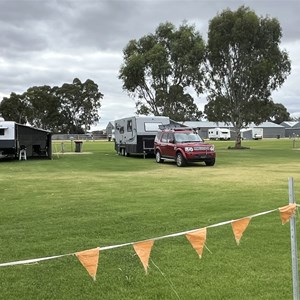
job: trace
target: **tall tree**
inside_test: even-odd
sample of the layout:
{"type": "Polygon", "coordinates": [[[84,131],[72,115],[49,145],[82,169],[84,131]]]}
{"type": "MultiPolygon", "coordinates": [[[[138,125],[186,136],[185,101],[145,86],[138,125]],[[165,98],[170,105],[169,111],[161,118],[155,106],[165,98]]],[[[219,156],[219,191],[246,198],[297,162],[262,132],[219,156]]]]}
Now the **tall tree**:
{"type": "Polygon", "coordinates": [[[54,132],[59,132],[61,122],[63,121],[59,112],[60,108],[60,102],[59,98],[55,94],[53,89],[49,86],[45,85],[46,86],[37,86],[29,88],[24,94],[28,104],[29,108],[27,118],[29,123],[33,126],[54,132]]]}
{"type": "Polygon", "coordinates": [[[159,25],[154,34],[147,35],[138,40],[131,40],[123,50],[124,62],[119,71],[119,77],[123,82],[123,89],[127,91],[129,95],[137,99],[136,102],[137,113],[147,115],[151,114],[168,116],[175,120],[199,119],[202,114],[198,109],[188,89],[192,88],[198,93],[202,92],[202,87],[203,71],[201,67],[204,59],[205,47],[202,37],[195,30],[194,26],[189,26],[184,22],[177,30],[173,24],[167,23],[159,25]]]}
{"type": "Polygon", "coordinates": [[[60,98],[61,104],[60,113],[62,114],[65,121],[64,131],[72,133],[81,133],[85,132],[89,129],[91,125],[99,120],[99,109],[101,106],[101,99],[103,98],[103,94],[98,90],[98,85],[89,79],[83,83],[76,77],[71,84],[65,83],[61,87],[56,89],[56,95],[60,98]]]}
{"type": "Polygon", "coordinates": [[[282,35],[279,21],[275,18],[259,17],[247,7],[242,6],[236,11],[225,10],[210,21],[209,25],[207,51],[207,80],[206,85],[208,92],[208,102],[205,106],[205,112],[209,120],[231,122],[236,130],[237,136],[235,147],[240,149],[241,145],[240,129],[252,122],[258,124],[268,119],[270,113],[269,108],[272,103],[271,95],[272,91],[279,88],[284,82],[291,70],[291,65],[287,53],[279,48],[280,40],[282,35]]]}
{"type": "Polygon", "coordinates": [[[24,94],[20,95],[12,92],[9,97],[4,97],[2,101],[0,103],[0,113],[5,120],[12,121],[22,124],[24,124],[27,122],[27,118],[29,111],[29,107],[24,94]]]}

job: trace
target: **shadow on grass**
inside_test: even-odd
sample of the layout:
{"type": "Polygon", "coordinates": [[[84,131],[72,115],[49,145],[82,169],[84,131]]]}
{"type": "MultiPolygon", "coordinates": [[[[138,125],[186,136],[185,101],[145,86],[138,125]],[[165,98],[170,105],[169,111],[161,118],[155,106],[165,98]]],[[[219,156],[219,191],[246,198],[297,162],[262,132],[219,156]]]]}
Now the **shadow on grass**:
{"type": "Polygon", "coordinates": [[[191,168],[208,167],[213,167],[211,166],[206,166],[204,162],[191,162],[187,163],[184,167],[179,167],[177,166],[175,161],[171,160],[166,160],[162,163],[159,164],[162,165],[169,165],[175,168],[191,168]]]}
{"type": "Polygon", "coordinates": [[[248,150],[252,148],[249,147],[243,147],[245,146],[237,147],[232,147],[230,146],[226,149],[231,150],[248,150]]]}

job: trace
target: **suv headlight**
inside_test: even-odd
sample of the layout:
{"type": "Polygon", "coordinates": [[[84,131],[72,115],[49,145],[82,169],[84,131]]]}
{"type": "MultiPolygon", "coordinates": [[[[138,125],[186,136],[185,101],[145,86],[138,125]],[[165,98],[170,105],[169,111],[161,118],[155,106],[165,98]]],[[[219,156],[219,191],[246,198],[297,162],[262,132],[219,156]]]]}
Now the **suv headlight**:
{"type": "Polygon", "coordinates": [[[209,149],[211,150],[209,151],[214,151],[215,150],[215,146],[213,145],[211,145],[209,149]]]}
{"type": "Polygon", "coordinates": [[[185,152],[193,152],[193,147],[185,147],[185,152]]]}

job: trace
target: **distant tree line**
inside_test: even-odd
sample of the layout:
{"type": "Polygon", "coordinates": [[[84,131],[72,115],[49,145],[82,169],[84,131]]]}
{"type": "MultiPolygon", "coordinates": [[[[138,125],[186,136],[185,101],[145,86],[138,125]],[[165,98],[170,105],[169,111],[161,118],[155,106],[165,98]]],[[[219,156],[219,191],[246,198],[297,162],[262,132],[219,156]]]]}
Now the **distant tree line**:
{"type": "Polygon", "coordinates": [[[89,79],[82,83],[78,78],[75,78],[71,84],[65,83],[60,87],[57,86],[51,87],[47,85],[41,86],[35,86],[30,88],[22,94],[11,93],[9,97],[4,97],[0,105],[0,113],[5,120],[14,121],[21,124],[28,124],[43,129],[52,131],[54,133],[84,133],[89,130],[91,125],[99,120],[99,109],[101,106],[101,101],[103,94],[98,90],[98,85],[89,79]]]}

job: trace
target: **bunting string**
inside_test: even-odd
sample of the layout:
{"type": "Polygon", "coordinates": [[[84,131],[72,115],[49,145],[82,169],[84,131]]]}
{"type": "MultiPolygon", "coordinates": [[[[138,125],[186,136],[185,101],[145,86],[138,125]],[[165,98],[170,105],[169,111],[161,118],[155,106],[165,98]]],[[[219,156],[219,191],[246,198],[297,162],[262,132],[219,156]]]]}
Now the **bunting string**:
{"type": "MultiPolygon", "coordinates": [[[[139,241],[134,242],[130,242],[114,245],[94,248],[93,250],[104,251],[132,245],[132,246],[143,243],[153,241],[153,242],[159,240],[163,239],[176,237],[189,234],[194,233],[206,227],[207,229],[221,226],[229,224],[247,218],[253,218],[272,213],[279,210],[281,213],[289,214],[286,220],[289,220],[289,217],[293,214],[295,210],[299,205],[295,204],[290,204],[283,207],[270,210],[258,213],[245,217],[238,219],[220,222],[215,224],[210,225],[199,228],[170,234],[139,241]]],[[[0,267],[1,267],[30,264],[50,260],[61,258],[67,256],[76,255],[81,252],[75,252],[71,253],[53,256],[39,258],[35,258],[26,260],[14,261],[10,262],[0,263],[0,267]]]]}
{"type": "Polygon", "coordinates": [[[11,266],[17,265],[30,264],[39,262],[43,261],[50,260],[67,256],[74,255],[72,254],[64,254],[62,255],[53,256],[47,257],[39,258],[24,260],[16,261],[12,262],[2,263],[1,262],[0,267],[11,266]]]}

